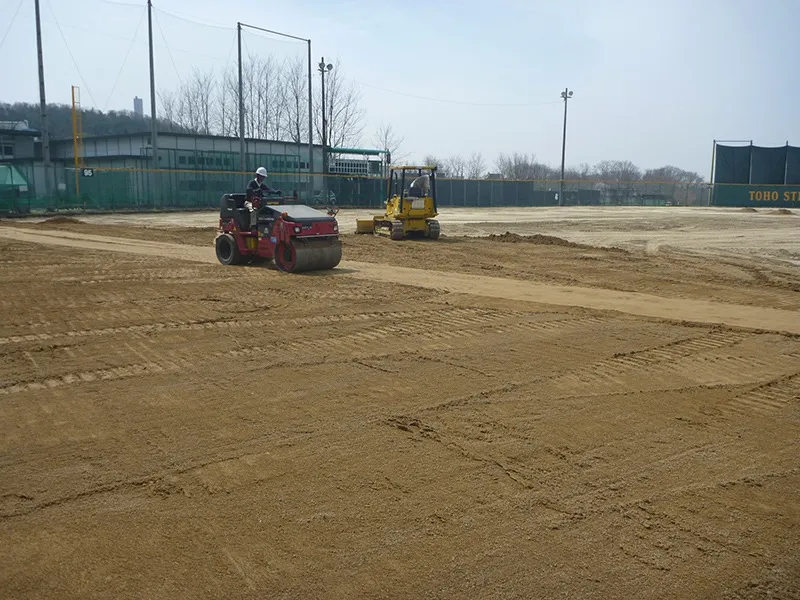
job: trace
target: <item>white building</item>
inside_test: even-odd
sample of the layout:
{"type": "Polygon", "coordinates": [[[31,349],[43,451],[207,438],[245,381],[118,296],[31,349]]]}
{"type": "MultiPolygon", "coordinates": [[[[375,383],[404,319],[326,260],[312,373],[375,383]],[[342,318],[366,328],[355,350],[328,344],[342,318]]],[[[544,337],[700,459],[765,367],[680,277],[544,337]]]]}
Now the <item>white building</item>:
{"type": "Polygon", "coordinates": [[[142,118],[144,117],[143,106],[143,100],[137,96],[138,97],[134,97],[134,113],[137,117],[142,118]]]}

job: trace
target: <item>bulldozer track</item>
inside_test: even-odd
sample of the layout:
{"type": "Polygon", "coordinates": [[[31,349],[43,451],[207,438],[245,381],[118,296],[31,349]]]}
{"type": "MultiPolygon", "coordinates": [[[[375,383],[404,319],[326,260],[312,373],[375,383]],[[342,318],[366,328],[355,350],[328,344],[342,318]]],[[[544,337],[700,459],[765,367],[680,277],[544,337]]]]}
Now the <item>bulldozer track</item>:
{"type": "Polygon", "coordinates": [[[652,388],[665,389],[699,385],[715,385],[747,383],[791,367],[793,361],[789,358],[785,360],[767,362],[753,356],[737,356],[719,351],[736,345],[748,338],[750,334],[722,331],[682,340],[662,346],[627,353],[592,363],[574,370],[557,378],[551,382],[568,395],[590,390],[594,393],[610,393],[629,389],[631,385],[641,390],[652,388]]]}
{"type": "Polygon", "coordinates": [[[764,383],[749,391],[735,397],[721,407],[726,412],[746,416],[752,414],[764,416],[770,416],[785,408],[792,402],[800,402],[800,373],[792,373],[792,374],[764,383]]]}
{"type": "Polygon", "coordinates": [[[168,361],[159,363],[149,362],[86,371],[67,373],[63,375],[25,381],[19,381],[0,387],[0,395],[6,395],[32,391],[49,390],[73,384],[115,380],[153,374],[176,372],[192,365],[190,363],[178,364],[168,361]]]}
{"type": "Polygon", "coordinates": [[[163,331],[193,331],[220,329],[236,329],[248,327],[261,327],[268,331],[277,326],[323,325],[362,321],[379,320],[383,318],[419,319],[424,323],[438,323],[441,315],[442,322],[448,323],[451,318],[456,320],[461,319],[465,323],[485,323],[501,317],[480,310],[459,308],[437,313],[414,311],[391,312],[385,311],[329,315],[319,315],[303,317],[247,319],[213,319],[206,321],[195,319],[184,321],[167,321],[137,325],[84,329],[77,329],[60,332],[49,332],[13,335],[0,338],[0,346],[19,343],[49,341],[74,338],[81,338],[132,333],[147,333],[163,331]]]}
{"type": "MultiPolygon", "coordinates": [[[[348,352],[348,355],[369,356],[377,352],[419,351],[448,349],[452,347],[448,342],[460,339],[482,339],[488,334],[495,336],[520,331],[516,325],[496,327],[495,323],[509,319],[509,315],[500,312],[478,311],[467,309],[455,309],[422,316],[418,313],[392,313],[392,317],[414,319],[413,324],[399,324],[381,325],[362,331],[322,339],[300,340],[276,340],[276,347],[285,356],[295,358],[322,353],[348,352]]],[[[228,357],[250,356],[255,352],[270,352],[270,347],[249,344],[246,348],[209,353],[199,361],[190,361],[191,352],[184,355],[181,350],[172,350],[167,356],[173,360],[148,361],[81,372],[73,372],[28,380],[8,382],[0,388],[1,395],[52,389],[70,385],[173,372],[228,357]]],[[[69,332],[77,335],[66,337],[86,337],[90,333],[98,335],[162,331],[223,329],[264,326],[268,321],[210,322],[206,323],[162,323],[157,326],[145,326],[97,330],[93,332],[69,332]]],[[[281,326],[311,326],[335,323],[368,321],[387,316],[379,312],[366,315],[340,315],[339,319],[331,320],[322,316],[282,321],[281,326]]],[[[148,346],[139,345],[139,351],[126,344],[127,348],[119,347],[116,352],[123,362],[132,356],[147,360],[148,346]]],[[[590,318],[560,319],[557,328],[578,327],[597,320],[590,318]]],[[[86,349],[64,347],[61,351],[76,359],[76,353],[87,355],[86,349]]]]}

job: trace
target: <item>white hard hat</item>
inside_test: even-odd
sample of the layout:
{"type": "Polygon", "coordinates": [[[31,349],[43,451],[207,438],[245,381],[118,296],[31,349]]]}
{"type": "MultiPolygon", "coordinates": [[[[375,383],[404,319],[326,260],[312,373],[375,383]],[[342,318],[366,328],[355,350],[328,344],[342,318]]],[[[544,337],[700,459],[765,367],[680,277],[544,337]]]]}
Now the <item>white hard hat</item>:
{"type": "Polygon", "coordinates": [[[256,174],[259,175],[260,175],[266,178],[268,175],[266,170],[264,167],[260,167],[256,170],[256,174]]]}

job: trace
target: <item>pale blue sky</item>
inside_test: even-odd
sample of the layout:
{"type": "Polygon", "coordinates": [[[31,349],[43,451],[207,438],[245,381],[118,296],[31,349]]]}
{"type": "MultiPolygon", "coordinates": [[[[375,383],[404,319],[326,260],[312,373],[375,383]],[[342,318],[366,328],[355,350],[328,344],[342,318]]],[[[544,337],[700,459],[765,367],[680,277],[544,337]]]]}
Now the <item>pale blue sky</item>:
{"type": "MultiPolygon", "coordinates": [[[[346,0],[155,0],[157,87],[172,88],[194,68],[235,69],[235,23],[241,21],[313,39],[313,58],[339,59],[345,77],[358,83],[368,120],[363,143],[369,146],[376,126],[390,122],[405,138],[402,151],[413,158],[482,152],[490,167],[499,152],[527,152],[552,165],[560,164],[563,107],[558,94],[567,86],[576,93],[569,106],[567,161],[569,165],[606,159],[631,160],[643,169],[671,164],[709,175],[712,139],[752,139],[760,145],[800,144],[800,0],[496,0],[492,2],[346,0]],[[209,27],[177,19],[169,13],[216,26],[209,27]],[[394,91],[435,99],[427,100],[397,95],[394,91]],[[169,53],[160,34],[167,36],[169,53]]],[[[70,85],[80,85],[84,106],[132,109],[134,94],[143,98],[149,114],[146,4],[144,0],[42,0],[45,66],[48,101],[70,102],[70,85]]],[[[33,0],[24,0],[12,27],[8,29],[20,0],[0,0],[0,39],[9,30],[0,52],[0,101],[38,101],[33,0]]],[[[305,45],[246,35],[246,48],[250,53],[305,56],[305,45]]]]}

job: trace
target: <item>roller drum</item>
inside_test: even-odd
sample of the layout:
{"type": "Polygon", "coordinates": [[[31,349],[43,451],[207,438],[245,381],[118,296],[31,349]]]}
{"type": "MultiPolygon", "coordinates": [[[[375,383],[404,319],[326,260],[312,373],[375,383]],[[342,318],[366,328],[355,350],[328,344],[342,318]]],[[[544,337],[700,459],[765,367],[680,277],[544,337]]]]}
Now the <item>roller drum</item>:
{"type": "Polygon", "coordinates": [[[279,244],[275,252],[275,264],[279,270],[289,273],[296,273],[308,271],[333,269],[340,263],[342,255],[342,246],[341,241],[337,240],[332,242],[317,243],[305,243],[301,242],[291,245],[279,244]]]}

